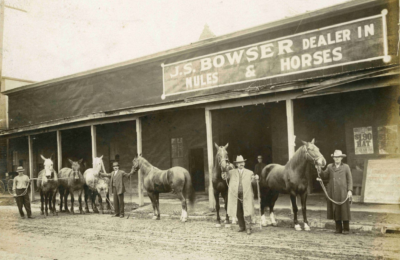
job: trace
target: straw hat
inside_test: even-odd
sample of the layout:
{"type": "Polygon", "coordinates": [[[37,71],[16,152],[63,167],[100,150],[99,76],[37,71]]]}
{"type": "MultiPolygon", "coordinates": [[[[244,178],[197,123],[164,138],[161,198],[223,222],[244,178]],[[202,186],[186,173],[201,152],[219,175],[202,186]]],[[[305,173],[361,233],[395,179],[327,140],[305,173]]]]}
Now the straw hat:
{"type": "Polygon", "coordinates": [[[333,157],[342,157],[342,158],[346,157],[346,154],[343,154],[341,150],[335,150],[333,154],[330,155],[333,157]]]}
{"type": "Polygon", "coordinates": [[[17,168],[17,172],[24,172],[25,171],[23,167],[22,166],[18,166],[17,168]]]}
{"type": "Polygon", "coordinates": [[[238,155],[236,159],[237,160],[233,162],[236,163],[244,162],[248,159],[244,159],[243,156],[239,155],[238,155]]]}
{"type": "Polygon", "coordinates": [[[119,166],[119,163],[117,162],[113,162],[113,167],[116,166],[120,167],[119,166]]]}

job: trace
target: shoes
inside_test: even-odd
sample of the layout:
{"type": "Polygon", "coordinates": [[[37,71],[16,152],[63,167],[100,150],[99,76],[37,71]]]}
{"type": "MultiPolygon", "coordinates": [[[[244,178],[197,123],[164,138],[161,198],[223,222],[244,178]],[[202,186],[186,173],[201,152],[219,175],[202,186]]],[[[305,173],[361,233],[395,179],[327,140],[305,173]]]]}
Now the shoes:
{"type": "Polygon", "coordinates": [[[338,234],[342,234],[342,231],[336,231],[333,233],[338,234]]]}
{"type": "Polygon", "coordinates": [[[343,234],[346,235],[350,234],[350,231],[349,230],[345,230],[344,229],[343,234]]]}
{"type": "Polygon", "coordinates": [[[120,214],[116,214],[114,215],[112,216],[114,217],[120,217],[120,214]]]}
{"type": "Polygon", "coordinates": [[[30,216],[27,217],[30,219],[34,219],[36,217],[30,216]]]}
{"type": "Polygon", "coordinates": [[[121,213],[120,218],[124,218],[124,214],[122,214],[121,213]]]}
{"type": "Polygon", "coordinates": [[[251,229],[247,229],[246,232],[247,230],[247,235],[251,235],[251,229]]]}
{"type": "Polygon", "coordinates": [[[20,216],[21,219],[25,219],[25,216],[20,216]]]}
{"type": "Polygon", "coordinates": [[[240,232],[244,232],[247,231],[243,228],[244,229],[241,228],[237,231],[240,232]]]}

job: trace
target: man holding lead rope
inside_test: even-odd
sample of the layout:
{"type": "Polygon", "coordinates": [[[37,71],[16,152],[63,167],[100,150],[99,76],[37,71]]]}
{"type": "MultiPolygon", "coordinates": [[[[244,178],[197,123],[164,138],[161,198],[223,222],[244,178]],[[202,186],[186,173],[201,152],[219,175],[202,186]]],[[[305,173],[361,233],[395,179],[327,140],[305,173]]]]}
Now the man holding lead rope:
{"type": "Polygon", "coordinates": [[[246,160],[240,155],[238,155],[235,162],[238,168],[229,171],[227,177],[227,173],[223,173],[222,178],[226,179],[230,179],[229,184],[228,203],[228,207],[227,211],[229,216],[237,216],[238,220],[239,228],[239,232],[247,231],[247,235],[251,235],[251,216],[254,215],[254,196],[253,192],[252,183],[260,178],[251,171],[244,168],[246,160]]]}
{"type": "MultiPolygon", "coordinates": [[[[343,158],[347,156],[340,150],[335,150],[332,156],[334,163],[329,164],[326,169],[321,171],[321,167],[316,167],[321,176],[322,179],[327,179],[328,181],[327,195],[336,202],[332,202],[328,197],[327,202],[327,219],[333,219],[336,223],[336,229],[335,233],[341,233],[348,234],[350,230],[349,227],[349,223],[351,218],[350,209],[350,204],[352,200],[352,195],[353,183],[351,171],[349,165],[342,163],[343,158]]],[[[322,183],[320,178],[316,179],[322,183]]]]}
{"type": "Polygon", "coordinates": [[[16,200],[17,205],[19,210],[20,215],[24,220],[25,216],[23,210],[23,206],[24,206],[27,213],[27,217],[31,219],[33,218],[32,215],[30,201],[28,190],[28,188],[30,184],[30,180],[28,176],[24,174],[24,167],[20,166],[16,168],[19,175],[14,178],[13,181],[13,194],[16,200]]]}

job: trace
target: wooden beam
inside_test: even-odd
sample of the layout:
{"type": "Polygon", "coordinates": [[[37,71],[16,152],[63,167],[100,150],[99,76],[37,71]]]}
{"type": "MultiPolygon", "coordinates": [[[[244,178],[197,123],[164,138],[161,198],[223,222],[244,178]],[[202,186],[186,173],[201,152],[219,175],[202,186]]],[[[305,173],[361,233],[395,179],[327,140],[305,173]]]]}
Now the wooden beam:
{"type": "Polygon", "coordinates": [[[97,147],[96,138],[97,140],[96,135],[96,127],[95,125],[91,125],[91,136],[92,152],[92,164],[93,162],[95,157],[97,157],[97,147]]]}
{"type": "Polygon", "coordinates": [[[288,133],[287,131],[288,137],[288,150],[289,160],[292,158],[295,152],[295,143],[294,126],[293,107],[293,101],[292,99],[288,99],[287,101],[286,99],[286,107],[287,123],[288,133]]]}
{"type": "Polygon", "coordinates": [[[61,169],[62,167],[62,140],[61,131],[59,130],[57,130],[57,152],[58,162],[57,160],[58,164],[58,173],[61,169]]]}
{"type": "MultiPolygon", "coordinates": [[[[28,141],[29,161],[29,175],[30,179],[33,179],[34,177],[33,172],[34,174],[33,163],[33,154],[32,139],[30,134],[28,137],[28,141]]],[[[35,200],[35,195],[34,190],[35,192],[34,183],[35,182],[31,182],[31,194],[30,199],[31,201],[35,200]]]]}
{"type": "MultiPolygon", "coordinates": [[[[136,119],[136,128],[137,146],[137,152],[139,155],[142,154],[142,125],[140,117],[136,119]]],[[[140,169],[138,172],[138,190],[139,202],[139,206],[143,206],[144,205],[143,190],[143,182],[142,173],[140,169]]]]}
{"type": "Polygon", "coordinates": [[[215,200],[214,196],[212,183],[213,171],[213,160],[214,162],[213,153],[213,146],[212,125],[212,117],[211,110],[205,109],[206,132],[207,140],[207,153],[208,163],[209,183],[208,193],[209,195],[209,207],[211,210],[215,209],[215,200]]]}

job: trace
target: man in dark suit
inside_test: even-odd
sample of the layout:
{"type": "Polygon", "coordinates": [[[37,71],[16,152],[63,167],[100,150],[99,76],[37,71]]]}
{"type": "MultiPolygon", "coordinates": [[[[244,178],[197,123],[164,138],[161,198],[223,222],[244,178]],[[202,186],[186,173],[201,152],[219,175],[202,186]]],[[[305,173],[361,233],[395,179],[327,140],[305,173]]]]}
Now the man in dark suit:
{"type": "Polygon", "coordinates": [[[114,217],[118,217],[123,218],[124,216],[124,197],[125,187],[123,179],[123,177],[128,177],[134,172],[127,173],[121,170],[119,170],[119,163],[117,162],[113,162],[113,171],[109,174],[102,174],[102,176],[106,176],[111,178],[110,186],[113,194],[113,198],[114,208],[115,213],[114,217]]]}
{"type": "Polygon", "coordinates": [[[258,162],[255,166],[255,168],[254,173],[259,176],[261,175],[262,169],[267,165],[261,161],[263,160],[263,159],[261,155],[260,154],[257,158],[258,162]]]}

